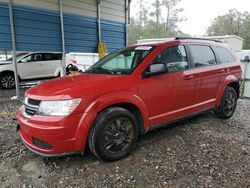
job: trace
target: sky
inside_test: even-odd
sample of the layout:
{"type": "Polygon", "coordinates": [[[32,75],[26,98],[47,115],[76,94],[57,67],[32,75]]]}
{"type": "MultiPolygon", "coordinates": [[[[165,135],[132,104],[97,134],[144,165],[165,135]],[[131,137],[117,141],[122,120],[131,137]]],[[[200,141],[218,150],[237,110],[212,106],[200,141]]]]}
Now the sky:
{"type": "MultiPolygon", "coordinates": [[[[207,28],[211,25],[211,21],[218,16],[226,14],[230,9],[234,9],[234,8],[241,12],[248,11],[250,12],[250,0],[181,0],[181,1],[178,6],[184,9],[183,13],[180,15],[183,17],[187,19],[187,20],[182,22],[178,24],[179,29],[183,32],[189,34],[193,36],[200,36],[205,35],[207,28]]],[[[137,1],[138,0],[132,0],[131,7],[131,16],[137,15],[136,14],[138,10],[137,1]]],[[[151,0],[145,0],[146,6],[150,5],[151,0]]]]}

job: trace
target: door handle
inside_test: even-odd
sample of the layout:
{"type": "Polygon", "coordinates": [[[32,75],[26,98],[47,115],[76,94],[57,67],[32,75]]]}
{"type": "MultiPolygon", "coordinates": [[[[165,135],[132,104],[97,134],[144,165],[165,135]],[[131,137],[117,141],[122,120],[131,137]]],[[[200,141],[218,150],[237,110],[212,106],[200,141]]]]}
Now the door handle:
{"type": "Polygon", "coordinates": [[[183,75],[183,79],[186,80],[190,80],[194,78],[194,75],[183,75]]]}
{"type": "Polygon", "coordinates": [[[224,69],[220,69],[219,68],[218,73],[224,73],[226,71],[224,69]]]}

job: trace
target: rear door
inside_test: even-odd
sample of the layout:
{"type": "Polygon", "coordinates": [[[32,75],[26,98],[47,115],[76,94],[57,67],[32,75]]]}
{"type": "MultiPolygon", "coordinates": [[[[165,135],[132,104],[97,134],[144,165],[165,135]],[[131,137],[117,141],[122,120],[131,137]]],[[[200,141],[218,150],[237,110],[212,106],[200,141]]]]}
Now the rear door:
{"type": "Polygon", "coordinates": [[[44,59],[42,63],[41,61],[41,65],[44,72],[44,76],[49,77],[58,76],[56,75],[55,75],[59,69],[59,68],[61,65],[60,54],[48,53],[43,53],[43,59],[44,59]]]}
{"type": "Polygon", "coordinates": [[[200,77],[199,87],[197,90],[195,101],[194,101],[197,106],[198,111],[202,110],[207,109],[214,106],[215,104],[216,97],[219,86],[222,80],[222,75],[223,75],[225,71],[222,65],[218,64],[217,65],[217,60],[214,52],[210,46],[209,45],[191,44],[189,46],[190,52],[192,55],[192,60],[194,68],[195,73],[199,75],[200,77]]]}
{"type": "Polygon", "coordinates": [[[221,80],[224,81],[226,77],[226,75],[231,74],[229,73],[235,74],[235,73],[237,74],[240,67],[239,66],[236,62],[236,60],[234,56],[233,56],[229,50],[223,47],[218,46],[214,46],[213,49],[215,51],[217,58],[218,62],[220,65],[221,69],[223,68],[224,71],[221,70],[221,80]]]}

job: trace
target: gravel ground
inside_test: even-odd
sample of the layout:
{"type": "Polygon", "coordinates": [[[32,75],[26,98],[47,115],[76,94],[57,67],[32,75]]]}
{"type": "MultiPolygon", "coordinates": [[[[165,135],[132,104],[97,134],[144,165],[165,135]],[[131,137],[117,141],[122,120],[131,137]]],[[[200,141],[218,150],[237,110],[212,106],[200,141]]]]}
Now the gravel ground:
{"type": "MultiPolygon", "coordinates": [[[[250,187],[250,100],[239,100],[236,112],[232,118],[228,120],[221,120],[214,117],[212,113],[203,114],[191,119],[187,120],[159,129],[152,131],[141,137],[132,154],[128,157],[122,160],[111,163],[104,163],[96,159],[91,153],[87,151],[84,156],[77,155],[59,158],[43,158],[29,151],[20,143],[20,139],[15,130],[16,123],[13,119],[14,115],[20,104],[16,102],[5,102],[0,104],[0,187],[20,187],[24,188],[29,187],[250,187]]],[[[0,89],[0,95],[4,93],[5,97],[10,95],[0,89]]],[[[0,97],[3,102],[4,97],[0,97]]]]}

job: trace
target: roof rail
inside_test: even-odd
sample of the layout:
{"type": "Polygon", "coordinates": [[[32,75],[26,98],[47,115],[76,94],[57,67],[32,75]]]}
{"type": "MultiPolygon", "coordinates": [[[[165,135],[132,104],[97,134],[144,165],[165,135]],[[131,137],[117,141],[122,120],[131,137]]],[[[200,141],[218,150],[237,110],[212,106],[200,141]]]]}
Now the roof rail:
{"type": "Polygon", "coordinates": [[[184,40],[188,39],[193,40],[201,40],[212,41],[216,42],[223,43],[223,41],[214,39],[203,38],[189,37],[176,37],[175,40],[184,40]]]}

